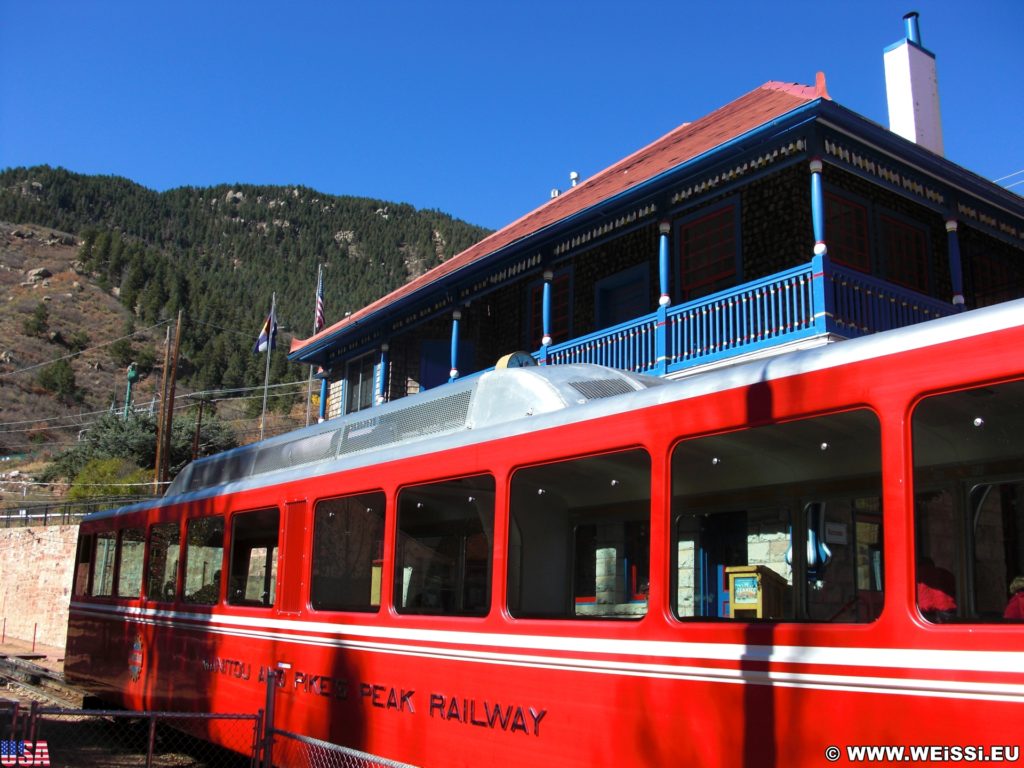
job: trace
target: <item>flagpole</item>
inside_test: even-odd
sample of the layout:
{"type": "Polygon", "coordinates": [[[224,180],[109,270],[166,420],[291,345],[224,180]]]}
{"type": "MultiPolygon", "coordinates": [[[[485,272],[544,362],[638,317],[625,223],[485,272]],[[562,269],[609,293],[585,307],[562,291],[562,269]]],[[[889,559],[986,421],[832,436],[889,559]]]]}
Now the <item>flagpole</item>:
{"type": "MultiPolygon", "coordinates": [[[[310,367],[307,389],[305,426],[309,426],[311,413],[311,401],[314,366],[310,367]]],[[[315,305],[313,329],[314,336],[319,329],[317,328],[319,314],[316,305],[316,298],[315,305]]],[[[322,264],[318,264],[317,295],[319,295],[322,277],[322,264]]]]}
{"type": "Polygon", "coordinates": [[[267,356],[265,370],[265,377],[263,399],[260,428],[260,440],[262,441],[264,437],[265,419],[268,394],[270,363],[270,357],[274,339],[274,325],[276,321],[276,292],[272,294],[272,305],[268,331],[267,348],[267,356]]]}

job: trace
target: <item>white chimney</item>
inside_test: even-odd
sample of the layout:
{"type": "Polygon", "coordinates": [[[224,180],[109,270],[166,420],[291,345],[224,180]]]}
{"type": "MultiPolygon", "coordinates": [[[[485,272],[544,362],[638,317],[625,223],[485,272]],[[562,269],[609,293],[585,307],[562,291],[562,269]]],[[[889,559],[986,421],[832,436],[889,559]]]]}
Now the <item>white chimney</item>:
{"type": "Polygon", "coordinates": [[[904,17],[907,38],[888,47],[884,53],[884,59],[890,130],[940,155],[944,154],[936,69],[935,55],[922,46],[917,12],[909,12],[904,17]]]}

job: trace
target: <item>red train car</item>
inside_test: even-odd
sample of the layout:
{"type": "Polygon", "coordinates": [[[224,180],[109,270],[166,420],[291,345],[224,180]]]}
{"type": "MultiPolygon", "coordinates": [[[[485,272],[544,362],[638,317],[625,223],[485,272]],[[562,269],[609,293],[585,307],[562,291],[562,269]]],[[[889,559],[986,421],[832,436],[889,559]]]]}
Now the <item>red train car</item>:
{"type": "Polygon", "coordinates": [[[283,669],[275,699],[277,727],[422,766],[629,765],[779,766],[858,762],[888,747],[917,760],[1019,760],[1024,700],[1024,624],[1012,618],[1009,589],[1024,568],[1024,305],[1018,301],[892,332],[665,381],[585,365],[496,371],[191,464],[163,498],[88,517],[81,526],[67,647],[66,673],[115,705],[147,709],[253,711],[263,706],[267,669],[283,669]]]}

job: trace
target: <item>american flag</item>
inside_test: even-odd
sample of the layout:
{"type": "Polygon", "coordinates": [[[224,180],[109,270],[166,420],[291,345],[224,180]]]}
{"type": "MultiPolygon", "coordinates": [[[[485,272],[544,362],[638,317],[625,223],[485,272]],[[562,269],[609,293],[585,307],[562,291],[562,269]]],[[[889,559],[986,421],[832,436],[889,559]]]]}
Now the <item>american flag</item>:
{"type": "Polygon", "coordinates": [[[323,287],[322,272],[322,266],[318,270],[318,280],[315,299],[314,334],[318,332],[323,328],[325,320],[324,315],[323,287]]]}

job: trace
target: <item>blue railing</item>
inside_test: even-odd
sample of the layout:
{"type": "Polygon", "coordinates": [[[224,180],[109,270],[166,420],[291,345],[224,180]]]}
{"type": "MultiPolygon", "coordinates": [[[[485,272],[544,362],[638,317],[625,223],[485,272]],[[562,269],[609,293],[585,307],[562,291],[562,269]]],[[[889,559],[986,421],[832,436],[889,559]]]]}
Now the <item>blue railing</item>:
{"type": "Polygon", "coordinates": [[[818,255],[809,263],[669,309],[663,308],[636,319],[540,350],[534,357],[547,364],[594,363],[637,372],[662,374],[743,354],[784,343],[827,334],[848,338],[893,329],[951,314],[953,306],[852,270],[831,266],[818,255]]]}
{"type": "Polygon", "coordinates": [[[610,367],[637,372],[649,370],[657,358],[656,349],[657,312],[559,344],[548,347],[546,364],[594,363],[610,367]]]}
{"type": "Polygon", "coordinates": [[[861,336],[901,327],[952,314],[954,310],[952,305],[858,272],[834,266],[828,273],[827,288],[831,295],[834,332],[846,337],[861,336]]]}

